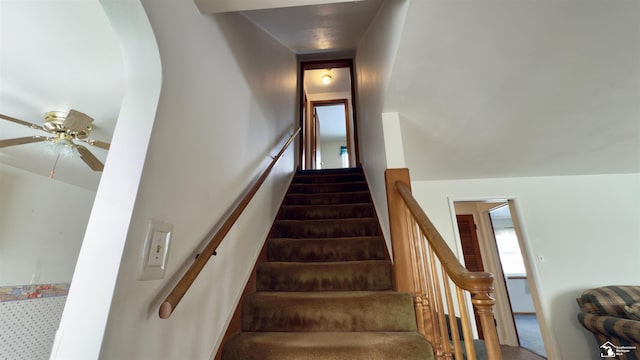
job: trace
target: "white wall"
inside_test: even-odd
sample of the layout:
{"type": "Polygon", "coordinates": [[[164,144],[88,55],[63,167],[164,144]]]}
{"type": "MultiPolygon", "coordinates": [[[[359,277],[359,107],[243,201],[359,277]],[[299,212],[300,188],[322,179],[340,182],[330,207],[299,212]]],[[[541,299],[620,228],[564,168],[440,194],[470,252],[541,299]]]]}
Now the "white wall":
{"type": "Polygon", "coordinates": [[[95,195],[95,192],[8,166],[0,163],[0,286],[52,283],[70,283],[95,195]]]}
{"type": "Polygon", "coordinates": [[[598,346],[590,333],[577,322],[578,307],[575,300],[585,289],[610,284],[638,284],[638,260],[640,253],[640,174],[612,175],[538,177],[437,181],[417,181],[412,183],[414,194],[434,224],[456,252],[459,245],[454,244],[454,223],[450,209],[450,200],[475,200],[481,198],[508,198],[513,197],[523,229],[529,261],[533,264],[533,271],[527,276],[532,276],[540,292],[541,308],[544,318],[542,323],[550,332],[558,352],[555,357],[553,349],[547,349],[550,359],[599,359],[598,346]],[[535,260],[539,254],[544,255],[545,263],[535,260]]]}
{"type": "Polygon", "coordinates": [[[206,236],[268,163],[294,127],[296,110],[296,60],[294,55],[239,14],[201,15],[191,1],[143,1],[156,36],[162,61],[163,77],[162,92],[139,191],[128,235],[100,357],[106,359],[208,359],[216,350],[273,220],[294,169],[294,143],[279,162],[269,178],[204,270],[168,320],[158,319],[158,308],[173,280],[201,247],[206,236]],[[157,219],[174,225],[166,278],[162,280],[140,281],[136,279],[149,219],[157,219]]]}
{"type": "Polygon", "coordinates": [[[336,141],[322,141],[322,169],[328,169],[341,168],[342,166],[340,152],[341,146],[346,146],[346,142],[342,140],[336,141]]]}
{"type": "Polygon", "coordinates": [[[531,292],[526,278],[507,278],[506,283],[509,294],[509,298],[511,303],[511,308],[514,313],[535,313],[535,309],[532,298],[531,292]]]}
{"type": "Polygon", "coordinates": [[[385,1],[360,42],[357,49],[355,62],[357,91],[359,152],[361,161],[369,182],[376,208],[387,243],[389,251],[391,250],[384,178],[384,172],[387,168],[385,151],[382,120],[383,104],[401,33],[408,6],[408,2],[404,0],[385,1]]]}

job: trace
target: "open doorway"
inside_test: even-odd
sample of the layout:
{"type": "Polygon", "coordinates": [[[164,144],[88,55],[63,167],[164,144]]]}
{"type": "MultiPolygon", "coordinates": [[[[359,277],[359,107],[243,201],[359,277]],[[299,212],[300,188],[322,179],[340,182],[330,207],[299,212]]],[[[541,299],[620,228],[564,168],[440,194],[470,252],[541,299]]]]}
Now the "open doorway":
{"type": "Polygon", "coordinates": [[[517,233],[516,233],[511,212],[507,203],[505,203],[488,211],[492,227],[493,239],[496,244],[509,299],[520,346],[528,349],[542,356],[546,356],[536,312],[529,285],[527,272],[517,233]]]}
{"type": "Polygon", "coordinates": [[[303,136],[300,145],[301,165],[302,169],[322,169],[355,167],[359,165],[356,122],[355,95],[353,76],[353,64],[351,59],[346,60],[301,62],[302,87],[300,96],[301,102],[301,125],[303,136]]]}
{"type": "Polygon", "coordinates": [[[343,168],[348,168],[353,161],[349,149],[351,148],[349,136],[350,132],[348,99],[338,99],[340,100],[311,101],[311,111],[314,122],[311,151],[313,155],[312,164],[314,169],[343,168]]]}
{"type": "Polygon", "coordinates": [[[546,353],[538,320],[538,314],[534,302],[537,292],[526,270],[531,268],[527,263],[527,256],[522,250],[522,237],[511,199],[490,201],[456,201],[454,205],[461,248],[465,262],[475,268],[469,271],[487,271],[494,274],[494,280],[496,303],[495,314],[500,344],[524,347],[546,358],[546,353]]]}

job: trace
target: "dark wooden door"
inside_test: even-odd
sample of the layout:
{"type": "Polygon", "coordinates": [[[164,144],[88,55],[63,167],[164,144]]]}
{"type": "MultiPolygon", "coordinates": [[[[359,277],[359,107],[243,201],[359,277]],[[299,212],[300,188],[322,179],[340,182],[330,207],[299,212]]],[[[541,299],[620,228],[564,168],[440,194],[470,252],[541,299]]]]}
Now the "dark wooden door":
{"type": "MultiPolygon", "coordinates": [[[[474,222],[473,215],[456,215],[459,233],[460,235],[462,247],[465,266],[470,272],[483,272],[484,270],[481,253],[476,230],[476,226],[474,222]]],[[[479,338],[484,339],[479,317],[474,308],[474,312],[479,338]]]]}
{"type": "Polygon", "coordinates": [[[483,272],[484,270],[478,239],[476,231],[476,226],[474,222],[473,215],[456,215],[462,246],[464,258],[464,262],[468,270],[474,272],[483,272]]]}

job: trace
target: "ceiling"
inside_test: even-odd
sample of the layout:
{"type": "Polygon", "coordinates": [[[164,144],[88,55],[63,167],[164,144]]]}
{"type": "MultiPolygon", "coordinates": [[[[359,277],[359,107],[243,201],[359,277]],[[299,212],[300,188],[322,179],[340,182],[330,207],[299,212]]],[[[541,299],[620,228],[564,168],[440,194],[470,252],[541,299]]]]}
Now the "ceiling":
{"type": "Polygon", "coordinates": [[[305,54],[323,52],[336,52],[354,50],[380,7],[382,0],[340,2],[331,4],[307,6],[298,6],[283,8],[247,11],[243,12],[250,20],[297,54],[305,54]]]}
{"type": "Polygon", "coordinates": [[[233,12],[262,9],[269,9],[290,7],[297,6],[305,6],[325,4],[344,2],[349,2],[362,1],[364,0],[194,0],[195,3],[200,11],[204,13],[214,13],[233,12]]]}
{"type": "MultiPolygon", "coordinates": [[[[29,122],[41,125],[46,111],[76,109],[94,118],[93,129],[90,138],[107,142],[111,139],[123,96],[124,82],[124,68],[118,41],[98,1],[49,1],[45,0],[17,1],[0,0],[0,44],[0,113],[29,122]]],[[[44,142],[0,148],[0,162],[47,177],[57,157],[44,151],[44,142]]],[[[93,171],[76,156],[70,159],[61,157],[56,167],[54,179],[93,190],[97,188],[101,172],[93,171]]],[[[0,119],[0,139],[50,134],[0,119]]],[[[103,163],[108,151],[86,145],[103,163]]]]}
{"type": "MultiPolygon", "coordinates": [[[[407,165],[416,179],[499,177],[640,172],[640,16],[640,1],[569,0],[561,2],[538,1],[468,0],[453,1],[411,0],[384,103],[384,111],[396,111],[401,115],[407,165]]],[[[125,73],[117,40],[98,0],[42,0],[20,1],[0,0],[0,113],[38,124],[46,111],[76,109],[96,119],[90,138],[110,142],[123,95],[125,73]]],[[[298,55],[355,49],[382,4],[382,0],[350,1],[324,5],[292,6],[326,1],[285,0],[257,1],[223,1],[227,11],[247,10],[272,4],[283,8],[244,11],[248,18],[298,55]]],[[[0,162],[47,177],[56,157],[44,153],[37,143],[0,149],[0,162]]],[[[76,158],[59,160],[54,178],[89,189],[96,189],[100,176],[76,158]]],[[[0,139],[36,135],[40,132],[0,119],[0,139]]],[[[90,148],[104,162],[107,151],[90,148]]],[[[199,6],[210,0],[196,0],[199,6]]]]}

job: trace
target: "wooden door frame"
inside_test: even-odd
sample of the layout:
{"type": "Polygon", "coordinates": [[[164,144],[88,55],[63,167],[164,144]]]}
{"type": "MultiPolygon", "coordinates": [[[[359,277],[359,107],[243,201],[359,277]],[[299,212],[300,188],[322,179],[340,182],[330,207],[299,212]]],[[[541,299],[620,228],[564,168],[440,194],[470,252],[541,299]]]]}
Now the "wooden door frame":
{"type": "MultiPolygon", "coordinates": [[[[456,224],[456,213],[455,204],[461,202],[490,203],[506,202],[509,208],[527,272],[527,279],[539,325],[543,343],[549,359],[556,359],[558,353],[556,344],[550,332],[549,323],[540,301],[537,279],[538,268],[533,255],[529,247],[529,243],[522,229],[520,213],[514,196],[492,197],[449,198],[451,221],[456,224]]],[[[506,284],[495,241],[490,244],[480,243],[483,260],[487,266],[487,271],[494,273],[494,296],[496,300],[496,306],[494,310],[496,319],[503,314],[503,321],[510,321],[515,334],[515,322],[513,318],[513,313],[506,288],[506,284]],[[508,309],[509,316],[504,315],[508,309]],[[499,267],[499,271],[493,269],[499,267]],[[505,295],[507,300],[504,300],[505,295]]],[[[456,225],[454,226],[454,234],[459,258],[462,258],[460,236],[456,225]]],[[[491,229],[483,229],[482,223],[478,226],[485,237],[491,229]]],[[[489,217],[488,210],[477,215],[489,217]]]]}
{"type": "MultiPolygon", "coordinates": [[[[335,60],[325,60],[301,61],[299,68],[299,100],[300,104],[299,109],[299,125],[302,130],[302,136],[299,142],[299,149],[298,153],[301,168],[306,168],[306,161],[305,157],[311,154],[305,154],[305,147],[307,143],[310,129],[305,128],[305,120],[306,116],[305,111],[312,111],[306,108],[306,95],[304,87],[304,75],[306,70],[312,70],[330,68],[349,68],[351,100],[352,127],[351,129],[353,136],[353,155],[355,159],[350,159],[350,167],[354,166],[358,167],[361,165],[360,160],[359,151],[357,111],[356,83],[353,59],[337,59],[335,60]]],[[[347,139],[350,141],[352,135],[347,132],[347,139]]]]}
{"type": "MultiPolygon", "coordinates": [[[[451,200],[451,208],[454,224],[457,224],[457,215],[464,212],[457,213],[456,203],[467,203],[475,209],[471,212],[478,227],[477,232],[478,237],[486,240],[479,243],[483,264],[486,270],[494,274],[494,297],[496,300],[496,306],[494,309],[494,315],[500,327],[499,332],[499,336],[501,344],[513,346],[519,346],[518,335],[512,313],[509,294],[506,285],[495,241],[491,241],[489,235],[490,229],[486,228],[488,217],[488,212],[486,218],[482,214],[485,209],[481,210],[477,209],[479,203],[487,204],[486,206],[495,206],[490,204],[504,203],[505,199],[498,199],[490,201],[488,199],[482,200],[457,200],[451,200]]],[[[459,252],[458,257],[463,258],[461,237],[457,225],[454,229],[457,247],[459,252]]]]}
{"type": "Polygon", "coordinates": [[[334,100],[325,100],[311,101],[310,111],[313,117],[314,126],[309,129],[311,134],[312,144],[311,150],[312,156],[312,168],[316,168],[317,164],[314,164],[316,156],[318,137],[316,133],[316,130],[319,126],[318,120],[316,116],[316,107],[320,106],[344,105],[344,112],[346,127],[346,132],[345,136],[350,168],[354,163],[354,161],[351,150],[351,138],[348,99],[336,99],[334,100]]]}

